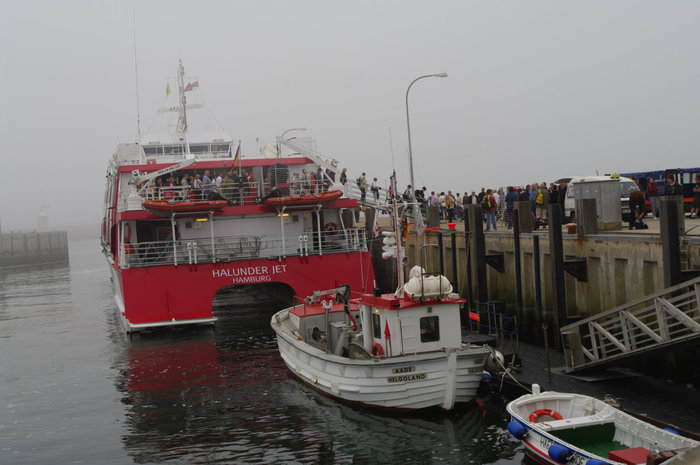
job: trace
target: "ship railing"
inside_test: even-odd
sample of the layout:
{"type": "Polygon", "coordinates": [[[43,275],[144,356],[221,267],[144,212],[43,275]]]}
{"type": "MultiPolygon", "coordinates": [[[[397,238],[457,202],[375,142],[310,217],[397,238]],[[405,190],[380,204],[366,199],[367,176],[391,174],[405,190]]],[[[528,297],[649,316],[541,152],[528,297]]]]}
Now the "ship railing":
{"type": "MultiPolygon", "coordinates": [[[[247,182],[234,185],[223,184],[219,187],[214,185],[204,186],[200,189],[195,189],[191,186],[142,186],[138,189],[138,193],[142,200],[167,200],[175,203],[180,202],[208,200],[210,191],[217,193],[226,200],[232,200],[234,205],[245,206],[258,204],[258,199],[270,193],[270,184],[266,182],[247,182]]],[[[386,207],[388,203],[386,190],[379,190],[377,197],[368,187],[364,195],[354,181],[349,180],[343,188],[344,193],[343,197],[357,200],[361,205],[378,208],[386,207]]],[[[304,185],[298,182],[293,181],[289,183],[278,184],[281,196],[316,194],[331,189],[331,184],[323,181],[313,181],[304,185]]],[[[119,197],[119,211],[127,210],[127,201],[130,191],[129,187],[125,187],[120,190],[119,197]]]]}
{"type": "MultiPolygon", "coordinates": [[[[139,196],[144,200],[167,200],[175,203],[182,202],[208,200],[210,192],[215,192],[227,200],[233,200],[234,205],[257,205],[257,199],[269,193],[270,183],[248,182],[232,186],[224,184],[219,187],[212,185],[196,189],[191,186],[142,186],[138,191],[139,196]]],[[[128,187],[120,191],[121,210],[125,210],[127,206],[126,200],[130,191],[128,187]]],[[[284,195],[299,195],[303,192],[294,192],[290,185],[284,183],[286,189],[284,195]]]]}
{"type": "Polygon", "coordinates": [[[120,265],[124,268],[135,268],[153,266],[201,264],[208,263],[255,259],[271,259],[283,257],[304,256],[359,252],[367,252],[366,230],[362,229],[347,229],[338,231],[309,232],[281,235],[252,235],[215,237],[213,241],[209,238],[189,239],[170,241],[141,242],[127,245],[128,249],[122,249],[120,265]]]}

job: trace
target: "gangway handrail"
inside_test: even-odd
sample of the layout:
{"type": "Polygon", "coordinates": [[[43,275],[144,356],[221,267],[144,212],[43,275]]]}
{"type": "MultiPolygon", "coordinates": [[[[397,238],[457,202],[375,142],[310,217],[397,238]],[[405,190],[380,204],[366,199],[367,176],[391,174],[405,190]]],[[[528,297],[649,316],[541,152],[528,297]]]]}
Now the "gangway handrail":
{"type": "Polygon", "coordinates": [[[616,361],[685,342],[692,339],[700,337],[700,278],[695,278],[582,320],[565,326],[560,329],[565,355],[566,369],[568,373],[612,364],[616,361]]]}
{"type": "Polygon", "coordinates": [[[648,295],[630,302],[626,303],[584,319],[565,326],[561,327],[561,331],[585,324],[591,321],[597,320],[615,314],[622,310],[640,305],[657,297],[663,297],[669,294],[673,294],[680,290],[690,287],[696,284],[700,284],[700,278],[696,278],[665,289],[654,294],[648,295]]]}

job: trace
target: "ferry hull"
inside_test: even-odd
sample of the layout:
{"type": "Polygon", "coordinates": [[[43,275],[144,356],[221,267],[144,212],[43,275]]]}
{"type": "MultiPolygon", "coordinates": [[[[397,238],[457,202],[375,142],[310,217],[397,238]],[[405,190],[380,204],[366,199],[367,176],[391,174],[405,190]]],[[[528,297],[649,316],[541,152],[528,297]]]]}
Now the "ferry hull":
{"type": "Polygon", "coordinates": [[[355,253],[318,255],[275,259],[261,259],[201,264],[120,269],[112,264],[112,277],[115,297],[122,321],[128,332],[155,327],[194,324],[210,324],[215,322],[212,305],[215,294],[221,289],[233,286],[252,286],[263,284],[281,283],[290,287],[296,295],[304,296],[311,293],[314,289],[332,287],[348,283],[355,289],[371,290],[374,286],[374,274],[368,251],[355,253]],[[352,273],[338,273],[339,270],[357,270],[352,273]],[[342,276],[342,283],[338,281],[337,276],[342,276]]]}

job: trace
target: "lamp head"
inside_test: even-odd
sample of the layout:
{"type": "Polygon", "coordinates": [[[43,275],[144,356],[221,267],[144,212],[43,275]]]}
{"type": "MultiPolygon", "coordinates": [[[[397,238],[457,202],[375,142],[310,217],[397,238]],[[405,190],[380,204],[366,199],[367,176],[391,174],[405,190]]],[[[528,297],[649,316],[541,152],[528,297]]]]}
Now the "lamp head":
{"type": "Polygon", "coordinates": [[[448,77],[448,74],[446,73],[439,73],[432,76],[437,77],[443,78],[448,77]]]}

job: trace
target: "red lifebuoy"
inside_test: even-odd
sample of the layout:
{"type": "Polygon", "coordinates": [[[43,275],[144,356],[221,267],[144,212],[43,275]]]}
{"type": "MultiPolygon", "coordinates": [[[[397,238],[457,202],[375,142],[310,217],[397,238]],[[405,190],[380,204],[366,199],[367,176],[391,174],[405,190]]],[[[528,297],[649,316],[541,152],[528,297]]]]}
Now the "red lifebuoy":
{"type": "Polygon", "coordinates": [[[126,255],[135,253],[135,250],[133,245],[129,243],[125,243],[124,246],[124,252],[126,255]]]}
{"type": "Polygon", "coordinates": [[[563,416],[559,413],[550,409],[540,409],[533,412],[529,417],[529,421],[535,423],[538,417],[543,416],[550,416],[557,420],[562,420],[563,416]]]}
{"type": "Polygon", "coordinates": [[[339,232],[337,224],[333,222],[329,222],[324,225],[324,230],[327,236],[333,236],[337,234],[339,232]]]}
{"type": "Polygon", "coordinates": [[[375,343],[372,348],[371,353],[374,356],[383,356],[384,354],[382,346],[378,343],[375,343]]]}

